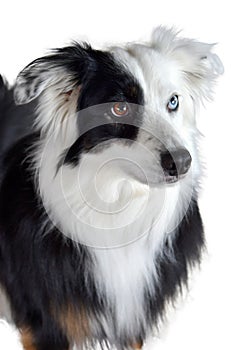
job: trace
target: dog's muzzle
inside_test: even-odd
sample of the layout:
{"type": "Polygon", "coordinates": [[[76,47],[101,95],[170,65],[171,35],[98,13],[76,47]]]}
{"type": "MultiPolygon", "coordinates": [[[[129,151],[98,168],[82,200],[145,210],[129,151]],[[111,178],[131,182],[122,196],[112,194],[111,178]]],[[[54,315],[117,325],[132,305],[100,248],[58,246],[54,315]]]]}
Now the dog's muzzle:
{"type": "Polygon", "coordinates": [[[192,159],[190,154],[186,149],[182,148],[181,149],[177,149],[173,151],[166,151],[162,152],[160,156],[161,164],[165,176],[166,182],[170,183],[175,182],[186,174],[190,168],[192,159]]]}

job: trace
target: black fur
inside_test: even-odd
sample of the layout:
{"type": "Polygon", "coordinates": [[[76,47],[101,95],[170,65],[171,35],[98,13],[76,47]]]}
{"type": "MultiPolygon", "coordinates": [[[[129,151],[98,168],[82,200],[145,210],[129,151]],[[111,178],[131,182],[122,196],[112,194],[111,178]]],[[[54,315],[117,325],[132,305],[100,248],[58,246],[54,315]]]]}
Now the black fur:
{"type": "MultiPolygon", "coordinates": [[[[92,260],[89,248],[73,242],[55,228],[47,215],[37,191],[29,155],[33,146],[40,137],[39,133],[24,132],[24,126],[14,134],[13,127],[9,139],[1,143],[2,151],[0,195],[0,282],[9,296],[15,322],[18,327],[29,328],[33,335],[35,350],[68,350],[69,339],[58,320],[64,309],[71,306],[76,313],[83,308],[87,316],[95,320],[98,330],[96,338],[91,334],[88,340],[93,344],[97,341],[102,344],[108,341],[100,321],[100,316],[111,313],[114,325],[114,311],[109,309],[106,295],[98,295],[95,283],[95,277],[92,272],[92,260]],[[8,147],[16,141],[13,147],[8,147]]],[[[142,325],[139,334],[135,334],[135,339],[129,339],[127,333],[116,336],[115,344],[119,349],[126,348],[135,341],[143,341],[152,327],[157,324],[158,318],[163,315],[166,302],[173,300],[177,292],[187,280],[189,267],[199,262],[204,243],[202,223],[197,203],[194,199],[185,216],[174,234],[173,246],[165,245],[168,254],[164,254],[154,262],[160,273],[160,285],[155,284],[155,294],[152,295],[145,289],[145,311],[148,322],[147,326],[142,325]],[[169,259],[170,248],[177,263],[173,264],[169,259]]],[[[35,60],[34,65],[49,61],[50,66],[63,67],[73,74],[74,80],[78,83],[82,82],[82,88],[78,103],[80,110],[100,103],[109,103],[120,100],[143,105],[142,92],[136,81],[121,68],[113,66],[112,55],[92,50],[88,46],[83,50],[77,46],[59,50],[50,58],[35,60]],[[100,89],[103,80],[105,88],[100,89]],[[85,60],[80,59],[85,56],[85,60]]],[[[77,164],[80,153],[90,150],[100,142],[107,141],[117,138],[135,139],[137,132],[137,128],[115,121],[109,126],[98,126],[91,131],[84,130],[83,134],[71,147],[66,154],[65,162],[77,164]]],[[[12,93],[0,81],[1,108],[0,123],[7,126],[3,128],[5,136],[10,123],[12,105],[16,115],[23,112],[26,126],[31,124],[28,119],[33,120],[33,108],[26,106],[16,110],[12,100],[12,93]],[[10,106],[6,105],[9,98],[10,106]]],[[[36,70],[32,73],[26,70],[25,75],[29,82],[35,78],[36,70]]],[[[34,89],[39,89],[39,79],[34,89]]],[[[30,96],[36,92],[30,91],[30,96]]]]}
{"type": "MultiPolygon", "coordinates": [[[[84,306],[88,313],[97,319],[99,314],[108,312],[105,296],[97,296],[95,285],[94,276],[88,275],[92,261],[87,248],[77,245],[65,237],[53,227],[49,229],[50,224],[47,215],[42,206],[34,188],[33,175],[25,158],[27,154],[27,148],[34,143],[38,136],[34,135],[23,139],[13,148],[4,163],[5,174],[0,193],[0,267],[0,280],[10,298],[15,322],[20,327],[29,326],[36,338],[38,350],[67,349],[67,340],[55,318],[51,316],[51,306],[58,314],[62,307],[71,303],[76,310],[84,306]]],[[[156,295],[151,295],[145,289],[146,311],[148,319],[148,328],[155,324],[163,313],[167,301],[172,300],[183,283],[186,283],[188,275],[188,267],[200,261],[201,252],[204,245],[203,229],[197,203],[193,202],[178,229],[172,247],[177,264],[173,264],[164,253],[159,263],[160,277],[160,286],[156,286],[156,295]]],[[[133,341],[124,334],[118,341],[120,346],[126,346],[133,341]]],[[[140,334],[134,335],[138,339],[144,340],[148,330],[142,326],[140,334]]],[[[103,334],[98,340],[102,342],[107,340],[99,323],[99,335],[103,334]]],[[[154,264],[158,266],[158,259],[154,264]]]]}
{"type": "Polygon", "coordinates": [[[18,142],[4,160],[5,175],[1,185],[0,196],[0,280],[10,298],[14,319],[18,327],[30,327],[33,333],[38,335],[38,350],[53,349],[66,349],[62,343],[67,343],[64,334],[61,338],[61,331],[56,321],[56,317],[51,318],[51,308],[58,312],[69,304],[79,308],[79,303],[89,312],[89,308],[95,314],[100,311],[100,302],[97,297],[92,276],[86,276],[89,270],[85,266],[92,263],[87,250],[84,246],[77,247],[72,241],[66,238],[53,227],[48,229],[51,224],[36,193],[33,176],[29,168],[30,164],[25,159],[28,154],[28,149],[37,139],[38,135],[31,135],[18,142]],[[49,336],[53,341],[43,344],[45,336],[49,336]],[[58,339],[62,339],[61,344],[58,344],[58,339]],[[44,224],[48,221],[48,226],[44,224]]]}
{"type": "Polygon", "coordinates": [[[150,321],[154,324],[158,323],[158,318],[163,316],[164,309],[168,301],[173,301],[178,292],[181,292],[184,285],[187,285],[189,269],[200,263],[203,250],[205,247],[205,243],[203,227],[198,205],[196,200],[192,201],[186,214],[174,233],[176,238],[172,241],[172,248],[167,244],[162,256],[159,260],[155,261],[155,265],[159,264],[159,268],[160,288],[157,288],[157,293],[156,298],[146,297],[147,301],[147,308],[150,321]],[[171,251],[172,253],[172,259],[169,258],[171,251]]]}
{"type": "Polygon", "coordinates": [[[13,89],[8,87],[0,75],[0,154],[4,154],[11,146],[24,136],[32,132],[32,126],[34,119],[34,111],[36,104],[36,102],[21,106],[16,106],[13,95],[13,89]]]}
{"type": "MultiPolygon", "coordinates": [[[[118,139],[135,140],[138,133],[138,128],[141,122],[140,106],[142,106],[144,102],[143,92],[138,82],[125,68],[115,61],[111,53],[92,50],[89,46],[86,52],[88,55],[88,60],[86,64],[88,67],[88,75],[81,74],[77,79],[82,86],[78,102],[78,109],[79,113],[78,122],[78,126],[81,137],[71,146],[64,159],[65,163],[77,165],[80,153],[93,149],[97,150],[96,146],[106,141],[118,139]],[[130,111],[126,118],[117,118],[112,115],[110,110],[113,103],[118,101],[130,103],[130,111]],[[111,123],[108,119],[111,118],[111,123]]],[[[72,72],[74,67],[66,67],[72,72]]]]}

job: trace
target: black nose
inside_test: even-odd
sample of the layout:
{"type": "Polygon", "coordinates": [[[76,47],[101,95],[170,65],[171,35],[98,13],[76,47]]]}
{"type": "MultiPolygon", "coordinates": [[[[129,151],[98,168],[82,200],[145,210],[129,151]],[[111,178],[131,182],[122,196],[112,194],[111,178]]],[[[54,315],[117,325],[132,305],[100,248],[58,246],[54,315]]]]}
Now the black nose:
{"type": "Polygon", "coordinates": [[[161,153],[161,165],[166,175],[179,177],[177,176],[181,175],[186,174],[190,167],[192,159],[190,153],[185,149],[177,149],[173,151],[170,151],[172,152],[166,151],[161,153]]]}

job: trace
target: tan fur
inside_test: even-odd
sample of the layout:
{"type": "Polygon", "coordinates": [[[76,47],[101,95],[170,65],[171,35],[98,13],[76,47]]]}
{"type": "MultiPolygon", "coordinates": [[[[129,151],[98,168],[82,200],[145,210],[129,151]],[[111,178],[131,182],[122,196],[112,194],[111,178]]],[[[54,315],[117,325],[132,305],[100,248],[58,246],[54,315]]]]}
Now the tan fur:
{"type": "Polygon", "coordinates": [[[21,340],[24,350],[37,350],[34,339],[34,337],[31,331],[27,328],[23,329],[21,329],[21,340]]]}
{"type": "Polygon", "coordinates": [[[75,310],[70,304],[69,306],[65,308],[59,313],[58,317],[59,323],[63,331],[66,335],[71,343],[75,343],[78,345],[80,345],[86,342],[90,336],[90,330],[88,317],[83,309],[75,310]]]}
{"type": "Polygon", "coordinates": [[[136,350],[141,349],[142,349],[143,344],[140,340],[139,342],[134,343],[131,345],[132,349],[136,350]]]}

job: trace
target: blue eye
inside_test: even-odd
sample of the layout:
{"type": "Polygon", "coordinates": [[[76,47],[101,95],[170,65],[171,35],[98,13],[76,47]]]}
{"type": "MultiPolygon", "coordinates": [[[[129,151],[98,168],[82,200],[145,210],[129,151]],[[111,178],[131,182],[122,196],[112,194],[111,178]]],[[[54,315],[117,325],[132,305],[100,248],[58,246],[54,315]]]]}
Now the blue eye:
{"type": "Polygon", "coordinates": [[[167,108],[169,112],[173,112],[177,110],[179,106],[179,100],[178,95],[173,95],[170,99],[167,105],[167,108]]]}

